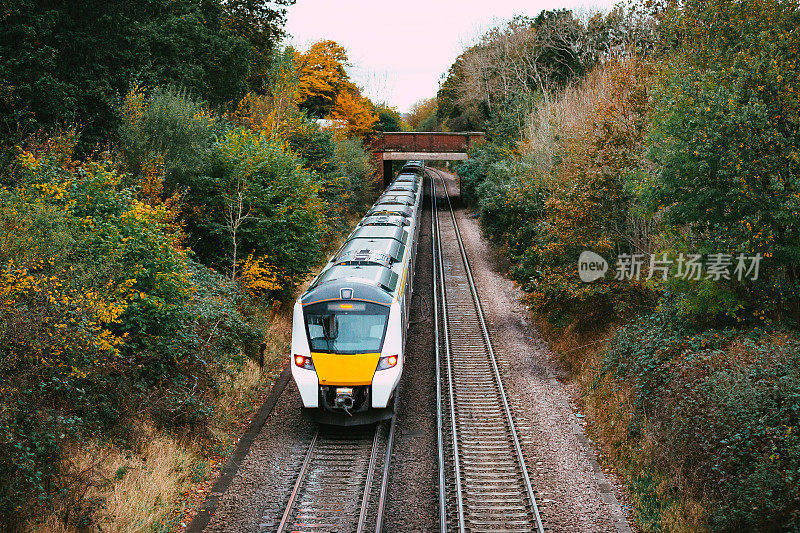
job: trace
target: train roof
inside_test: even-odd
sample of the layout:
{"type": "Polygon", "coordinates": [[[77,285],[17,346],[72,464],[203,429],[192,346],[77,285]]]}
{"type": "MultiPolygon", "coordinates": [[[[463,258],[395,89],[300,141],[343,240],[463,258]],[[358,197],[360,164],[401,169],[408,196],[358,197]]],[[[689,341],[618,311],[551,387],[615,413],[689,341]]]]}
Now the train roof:
{"type": "Polygon", "coordinates": [[[410,180],[405,180],[401,181],[394,181],[387,186],[385,191],[410,191],[417,192],[419,189],[419,185],[416,181],[410,180]]]}
{"type": "Polygon", "coordinates": [[[390,215],[366,215],[358,225],[365,226],[406,226],[410,224],[410,221],[406,217],[390,215]]]}
{"type": "Polygon", "coordinates": [[[415,199],[407,197],[397,196],[390,196],[386,197],[382,197],[376,202],[375,206],[400,205],[413,206],[415,203],[415,199]]]}
{"type": "Polygon", "coordinates": [[[405,249],[405,243],[392,238],[354,238],[347,241],[336,255],[333,261],[338,262],[344,259],[347,260],[353,255],[363,254],[372,251],[378,252],[383,254],[390,258],[392,262],[397,262],[401,260],[405,249]]]}
{"type": "Polygon", "coordinates": [[[403,192],[416,193],[419,188],[417,184],[413,182],[396,182],[385,189],[384,194],[392,192],[403,192]]]}
{"type": "Polygon", "coordinates": [[[401,227],[367,226],[361,226],[356,228],[348,238],[348,241],[357,238],[388,239],[393,239],[405,245],[408,239],[408,232],[401,227]]]}
{"type": "Polygon", "coordinates": [[[386,246],[391,249],[387,252],[371,248],[362,248],[357,245],[357,239],[351,242],[354,246],[350,249],[342,250],[331,262],[337,265],[359,265],[363,266],[372,265],[387,267],[391,267],[393,263],[400,260],[402,253],[398,256],[396,251],[404,250],[392,240],[386,240],[386,243],[392,243],[386,246]]]}
{"type": "Polygon", "coordinates": [[[413,216],[414,210],[413,206],[403,205],[375,205],[367,212],[367,216],[378,215],[398,216],[409,217],[413,216]]]}
{"type": "Polygon", "coordinates": [[[417,174],[406,169],[387,189],[359,223],[336,254],[299,300],[304,305],[329,300],[345,299],[349,296],[355,300],[370,301],[386,305],[392,302],[405,267],[403,261],[409,245],[410,235],[420,193],[421,179],[417,174]],[[342,289],[350,289],[347,295],[342,293],[342,289]]]}
{"type": "Polygon", "coordinates": [[[401,174],[407,174],[422,175],[424,171],[424,167],[408,166],[404,166],[402,170],[401,169],[401,174]]]}
{"type": "Polygon", "coordinates": [[[388,199],[406,199],[411,201],[415,203],[417,198],[416,193],[411,191],[388,191],[380,196],[379,200],[388,199]]]}
{"type": "Polygon", "coordinates": [[[390,196],[406,196],[416,198],[418,191],[413,189],[413,187],[391,186],[382,192],[381,197],[390,196]]]}
{"type": "Polygon", "coordinates": [[[301,296],[301,303],[305,305],[322,301],[338,299],[343,299],[342,289],[350,289],[350,299],[357,300],[365,300],[387,305],[393,301],[393,293],[397,286],[400,277],[388,267],[376,265],[334,265],[323,272],[307,292],[301,296]]]}

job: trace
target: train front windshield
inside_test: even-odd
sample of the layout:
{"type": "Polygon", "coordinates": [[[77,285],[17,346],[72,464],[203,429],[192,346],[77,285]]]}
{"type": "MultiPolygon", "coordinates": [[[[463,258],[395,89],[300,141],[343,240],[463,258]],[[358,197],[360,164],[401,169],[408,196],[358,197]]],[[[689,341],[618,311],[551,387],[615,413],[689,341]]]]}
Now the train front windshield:
{"type": "Polygon", "coordinates": [[[368,302],[346,301],[335,301],[305,306],[304,311],[307,332],[312,352],[343,353],[375,353],[381,350],[388,320],[389,307],[368,302]]]}

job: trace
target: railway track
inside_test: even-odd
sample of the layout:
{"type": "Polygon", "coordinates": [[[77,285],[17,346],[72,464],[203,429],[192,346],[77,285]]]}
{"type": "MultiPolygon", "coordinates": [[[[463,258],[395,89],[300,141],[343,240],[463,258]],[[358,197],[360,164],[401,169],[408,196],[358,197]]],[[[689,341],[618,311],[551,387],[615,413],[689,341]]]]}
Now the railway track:
{"type": "Polygon", "coordinates": [[[436,170],[428,169],[431,180],[435,318],[439,468],[440,531],[477,532],[545,532],[504,388],[456,219],[443,177],[436,170]]]}
{"type": "Polygon", "coordinates": [[[278,533],[295,532],[332,532],[381,533],[383,526],[383,518],[395,425],[393,420],[367,427],[330,428],[319,427],[311,440],[277,529],[278,533]],[[380,483],[376,483],[376,475],[381,472],[380,483]]]}

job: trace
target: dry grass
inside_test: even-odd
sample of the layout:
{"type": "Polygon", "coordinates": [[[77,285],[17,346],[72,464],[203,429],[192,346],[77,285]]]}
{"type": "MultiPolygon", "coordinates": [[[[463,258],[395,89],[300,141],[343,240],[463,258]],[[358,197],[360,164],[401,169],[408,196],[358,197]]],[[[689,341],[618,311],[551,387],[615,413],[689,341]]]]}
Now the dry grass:
{"type": "Polygon", "coordinates": [[[571,378],[579,384],[584,410],[591,419],[598,423],[593,430],[594,436],[607,446],[624,439],[633,414],[632,392],[628,384],[606,380],[598,382],[596,378],[603,358],[603,351],[609,338],[613,336],[619,326],[613,325],[588,331],[580,330],[573,324],[561,329],[553,327],[547,320],[540,316],[534,317],[550,347],[570,373],[571,378]]]}
{"type": "MultiPolygon", "coordinates": [[[[114,446],[93,444],[71,447],[69,455],[72,469],[83,474],[90,483],[83,500],[92,500],[103,503],[91,513],[93,525],[88,530],[95,531],[135,532],[168,530],[173,520],[173,504],[190,483],[191,467],[198,455],[193,445],[155,432],[147,427],[137,453],[127,452],[114,446]]],[[[72,513],[72,519],[76,519],[74,503],[70,501],[59,506],[43,522],[29,524],[28,530],[44,533],[71,533],[88,529],[64,525],[66,513],[72,513]]]]}
{"type": "Polygon", "coordinates": [[[231,368],[231,371],[221,385],[221,392],[218,404],[218,412],[222,413],[222,418],[228,418],[224,414],[236,415],[240,409],[242,402],[248,399],[256,390],[260,384],[262,376],[261,369],[257,363],[249,359],[239,369],[231,368]]]}
{"type": "Polygon", "coordinates": [[[706,523],[705,507],[700,503],[693,500],[686,500],[680,505],[672,505],[663,510],[660,522],[660,526],[664,532],[673,533],[700,533],[708,530],[706,523]]]}
{"type": "Polygon", "coordinates": [[[116,465],[117,469],[126,467],[129,469],[113,487],[106,501],[106,508],[97,519],[98,524],[104,531],[115,530],[124,532],[151,531],[169,528],[174,503],[189,484],[190,480],[191,467],[197,456],[191,451],[191,447],[165,436],[156,436],[143,446],[141,455],[134,460],[122,460],[116,465]]]}
{"type": "Polygon", "coordinates": [[[563,328],[554,327],[544,316],[534,314],[534,318],[544,336],[548,341],[553,352],[557,354],[561,362],[574,377],[579,377],[599,363],[601,353],[607,342],[614,334],[620,325],[610,324],[602,328],[597,328],[589,330],[579,330],[577,321],[563,328]]]}
{"type": "MultiPolygon", "coordinates": [[[[244,364],[238,367],[230,366],[225,377],[221,381],[220,395],[217,402],[214,419],[211,425],[211,430],[217,440],[222,441],[230,440],[234,427],[257,408],[259,398],[269,385],[265,379],[266,374],[256,362],[248,359],[244,364]]],[[[278,358],[282,357],[282,352],[274,352],[267,350],[265,357],[265,369],[275,368],[278,358]]]]}

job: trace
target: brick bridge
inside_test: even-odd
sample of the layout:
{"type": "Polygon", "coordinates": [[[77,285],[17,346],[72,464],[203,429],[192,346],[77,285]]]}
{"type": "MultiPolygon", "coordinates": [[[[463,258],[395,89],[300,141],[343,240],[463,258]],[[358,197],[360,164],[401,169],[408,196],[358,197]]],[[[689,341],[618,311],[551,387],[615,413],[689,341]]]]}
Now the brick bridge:
{"type": "Polygon", "coordinates": [[[483,142],[485,134],[481,132],[385,132],[371,144],[371,150],[376,156],[385,188],[392,178],[392,160],[467,160],[466,150],[470,147],[483,142]]]}

